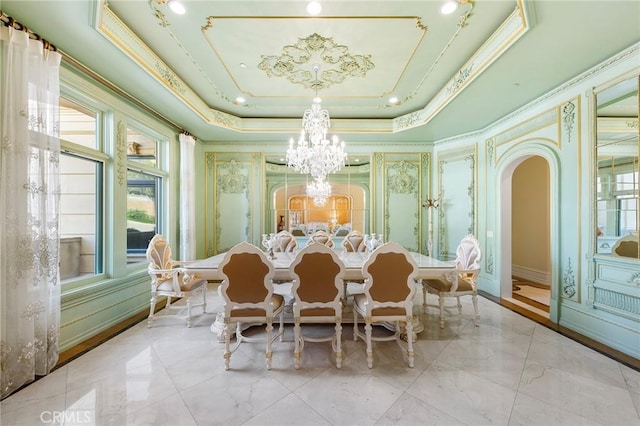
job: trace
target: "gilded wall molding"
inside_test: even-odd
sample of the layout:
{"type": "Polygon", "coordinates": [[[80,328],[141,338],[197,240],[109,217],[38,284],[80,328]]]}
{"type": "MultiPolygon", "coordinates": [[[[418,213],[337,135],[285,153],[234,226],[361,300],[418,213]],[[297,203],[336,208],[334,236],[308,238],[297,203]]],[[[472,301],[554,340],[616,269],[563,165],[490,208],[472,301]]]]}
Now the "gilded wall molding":
{"type": "Polygon", "coordinates": [[[561,112],[562,116],[561,120],[565,133],[568,137],[566,139],[568,143],[571,143],[573,133],[576,119],[576,115],[575,110],[576,110],[576,106],[574,102],[569,102],[561,107],[561,112]]]}
{"type": "Polygon", "coordinates": [[[126,158],[127,146],[126,138],[127,132],[125,123],[120,119],[117,124],[116,131],[116,173],[118,182],[121,187],[125,186],[126,180],[126,158]]]}
{"type": "Polygon", "coordinates": [[[569,256],[567,265],[563,272],[562,283],[562,296],[568,298],[573,299],[577,299],[577,292],[576,281],[573,269],[571,262],[571,258],[569,256]]]}

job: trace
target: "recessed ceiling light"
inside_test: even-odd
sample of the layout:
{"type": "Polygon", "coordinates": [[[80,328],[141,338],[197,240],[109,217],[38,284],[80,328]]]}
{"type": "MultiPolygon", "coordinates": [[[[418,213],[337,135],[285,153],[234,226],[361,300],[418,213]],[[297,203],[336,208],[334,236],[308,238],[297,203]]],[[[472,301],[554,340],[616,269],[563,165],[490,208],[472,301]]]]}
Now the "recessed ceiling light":
{"type": "Polygon", "coordinates": [[[359,158],[355,158],[354,161],[355,162],[360,162],[360,159],[359,158]]]}
{"type": "Polygon", "coordinates": [[[238,65],[242,68],[246,68],[246,64],[245,63],[241,63],[238,65]]]}
{"type": "Polygon", "coordinates": [[[169,0],[168,5],[171,10],[175,13],[179,15],[183,15],[186,13],[186,9],[184,5],[183,4],[176,0],[169,0]]]}
{"type": "Polygon", "coordinates": [[[306,9],[309,14],[313,16],[317,16],[321,13],[322,7],[319,1],[314,0],[307,3],[306,9]]]}
{"type": "Polygon", "coordinates": [[[397,96],[393,96],[389,98],[389,103],[393,104],[397,104],[399,100],[397,96]]]}
{"type": "Polygon", "coordinates": [[[285,158],[280,158],[280,162],[284,162],[285,160],[285,158]]]}
{"type": "Polygon", "coordinates": [[[237,104],[242,104],[246,102],[246,99],[244,97],[240,96],[238,96],[235,100],[237,104]]]}
{"type": "Polygon", "coordinates": [[[453,13],[458,7],[458,2],[454,0],[450,0],[443,4],[443,5],[440,10],[441,14],[446,15],[453,13]]]}

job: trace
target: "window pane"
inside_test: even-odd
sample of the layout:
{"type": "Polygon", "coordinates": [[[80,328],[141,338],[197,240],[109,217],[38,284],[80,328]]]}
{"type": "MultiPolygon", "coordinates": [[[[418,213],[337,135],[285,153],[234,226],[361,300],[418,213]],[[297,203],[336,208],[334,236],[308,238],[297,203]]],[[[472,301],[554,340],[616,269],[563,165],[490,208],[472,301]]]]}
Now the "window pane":
{"type": "Polygon", "coordinates": [[[155,167],[157,166],[157,141],[133,129],[127,128],[127,135],[128,160],[146,164],[155,167]]]}
{"type": "Polygon", "coordinates": [[[60,250],[60,272],[62,282],[90,275],[94,275],[102,272],[101,245],[101,236],[99,223],[102,197],[101,192],[103,163],[62,153],[60,159],[60,181],[61,187],[60,210],[60,235],[61,239],[60,250]]]}
{"type": "Polygon", "coordinates": [[[78,144],[86,147],[98,149],[96,134],[96,114],[89,110],[71,102],[61,97],[60,102],[60,138],[64,140],[78,144]]]}
{"type": "Polygon", "coordinates": [[[139,262],[145,260],[145,253],[149,242],[156,232],[161,232],[158,228],[158,188],[161,188],[161,178],[147,173],[132,170],[128,170],[127,199],[127,251],[129,263],[139,262]]]}

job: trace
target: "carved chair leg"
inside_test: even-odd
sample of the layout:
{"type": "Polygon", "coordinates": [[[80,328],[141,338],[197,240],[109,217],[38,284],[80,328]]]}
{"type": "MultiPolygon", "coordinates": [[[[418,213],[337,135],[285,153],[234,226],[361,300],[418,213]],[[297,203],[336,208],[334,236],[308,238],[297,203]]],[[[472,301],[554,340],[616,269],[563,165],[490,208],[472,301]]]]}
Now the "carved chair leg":
{"type": "Polygon", "coordinates": [[[187,327],[190,328],[191,328],[191,295],[188,295],[187,298],[187,315],[186,319],[187,327]]]}
{"type": "Polygon", "coordinates": [[[475,317],[474,322],[475,326],[478,327],[480,318],[478,306],[477,294],[473,294],[472,297],[473,304],[475,313],[475,317]]]}
{"type": "Polygon", "coordinates": [[[272,353],[272,342],[273,326],[272,322],[274,318],[267,318],[266,333],[266,339],[267,337],[266,346],[266,369],[269,370],[271,369],[272,353]]]}
{"type": "Polygon", "coordinates": [[[300,361],[301,355],[300,350],[301,328],[299,319],[296,319],[294,326],[294,365],[295,369],[299,369],[300,365],[300,361]]]}
{"type": "Polygon", "coordinates": [[[373,363],[372,340],[372,325],[368,320],[365,324],[366,346],[368,368],[372,368],[373,367],[373,363]]]}
{"type": "Polygon", "coordinates": [[[341,338],[342,330],[341,321],[337,319],[335,328],[336,352],[336,367],[337,369],[341,369],[342,363],[342,355],[341,338]]]}
{"type": "Polygon", "coordinates": [[[358,335],[357,337],[358,323],[358,315],[355,306],[353,308],[353,338],[354,342],[357,341],[358,335]]]}
{"type": "Polygon", "coordinates": [[[153,294],[150,300],[150,311],[147,323],[147,327],[151,327],[155,314],[156,296],[157,295],[153,294]]]}
{"type": "Polygon", "coordinates": [[[409,367],[412,368],[414,367],[414,357],[413,342],[414,338],[413,333],[413,318],[409,317],[406,323],[407,346],[408,364],[409,367]]]}
{"type": "MultiPolygon", "coordinates": [[[[231,330],[232,324],[228,321],[225,325],[224,329],[225,349],[224,357],[225,361],[225,370],[229,370],[230,366],[230,359],[231,355],[230,346],[231,330]]],[[[237,337],[238,339],[241,337],[237,337]]]]}
{"type": "Polygon", "coordinates": [[[203,314],[206,314],[207,298],[207,285],[205,284],[202,288],[203,304],[202,308],[203,312],[203,314]]]}

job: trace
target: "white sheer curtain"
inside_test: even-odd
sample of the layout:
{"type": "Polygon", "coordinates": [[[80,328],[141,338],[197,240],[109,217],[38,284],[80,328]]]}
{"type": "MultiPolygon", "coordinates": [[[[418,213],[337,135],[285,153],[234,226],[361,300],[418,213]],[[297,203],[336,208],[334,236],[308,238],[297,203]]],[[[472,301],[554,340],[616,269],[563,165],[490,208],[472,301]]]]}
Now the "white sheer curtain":
{"type": "Polygon", "coordinates": [[[29,39],[27,32],[1,27],[0,32],[1,67],[2,119],[0,148],[0,234],[1,392],[2,398],[39,376],[48,374],[57,361],[60,316],[59,255],[59,157],[60,153],[59,132],[59,80],[60,54],[44,49],[41,42],[29,39]]]}
{"type": "Polygon", "coordinates": [[[194,260],[196,255],[195,244],[195,174],[194,166],[195,162],[195,141],[194,137],[188,134],[183,133],[179,135],[180,147],[180,249],[180,260],[194,260]]]}

